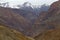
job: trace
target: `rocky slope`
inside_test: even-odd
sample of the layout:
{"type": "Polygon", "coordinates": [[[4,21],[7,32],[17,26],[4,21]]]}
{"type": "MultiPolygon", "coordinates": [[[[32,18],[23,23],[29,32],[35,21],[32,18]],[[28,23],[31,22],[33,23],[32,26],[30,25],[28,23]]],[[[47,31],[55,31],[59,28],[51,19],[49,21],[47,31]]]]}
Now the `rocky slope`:
{"type": "Polygon", "coordinates": [[[47,17],[46,18],[47,12],[41,12],[40,15],[35,21],[34,25],[32,26],[33,28],[33,37],[36,36],[42,32],[46,30],[47,27],[45,27],[44,19],[45,21],[47,17]]]}
{"type": "Polygon", "coordinates": [[[41,33],[37,36],[34,38],[37,40],[60,40],[60,15],[58,15],[54,17],[51,17],[43,23],[47,24],[46,25],[47,29],[46,31],[41,33]]]}
{"type": "Polygon", "coordinates": [[[0,25],[0,40],[34,40],[34,39],[23,35],[23,34],[13,29],[11,29],[3,25],[0,25]]]}
{"type": "Polygon", "coordinates": [[[25,18],[26,19],[32,21],[32,24],[33,22],[35,19],[36,17],[37,19],[36,13],[34,13],[32,8],[25,8],[21,9],[12,9],[12,11],[19,14],[25,18]]]}
{"type": "Polygon", "coordinates": [[[25,18],[18,14],[13,12],[12,10],[8,8],[4,8],[0,7],[0,23],[3,24],[7,25],[11,28],[15,29],[25,34],[26,35],[28,35],[32,33],[29,31],[33,30],[31,28],[31,22],[25,19],[25,18]]]}
{"type": "Polygon", "coordinates": [[[33,26],[34,29],[33,30],[35,31],[34,36],[36,36],[43,32],[47,31],[48,30],[59,28],[60,28],[60,27],[57,26],[60,24],[60,17],[59,19],[60,15],[60,1],[56,1],[58,2],[55,2],[52,4],[47,12],[44,12],[40,13],[40,15],[38,19],[36,20],[34,25],[33,26]]]}

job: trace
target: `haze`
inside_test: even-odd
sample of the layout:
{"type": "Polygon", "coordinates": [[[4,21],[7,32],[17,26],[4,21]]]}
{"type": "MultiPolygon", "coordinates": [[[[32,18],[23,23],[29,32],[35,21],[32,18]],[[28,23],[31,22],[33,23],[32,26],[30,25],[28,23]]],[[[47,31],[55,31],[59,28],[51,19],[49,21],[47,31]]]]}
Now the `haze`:
{"type": "Polygon", "coordinates": [[[28,2],[32,4],[33,5],[40,5],[45,4],[49,5],[58,0],[0,0],[0,2],[9,2],[10,6],[17,5],[18,4],[22,5],[24,2],[28,2]]]}

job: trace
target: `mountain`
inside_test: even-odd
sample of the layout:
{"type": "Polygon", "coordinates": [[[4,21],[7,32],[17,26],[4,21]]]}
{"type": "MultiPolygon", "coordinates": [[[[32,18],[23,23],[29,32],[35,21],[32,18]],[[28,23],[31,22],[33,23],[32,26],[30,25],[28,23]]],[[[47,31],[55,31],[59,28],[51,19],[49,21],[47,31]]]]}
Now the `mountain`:
{"type": "Polygon", "coordinates": [[[13,9],[13,13],[14,12],[19,14],[28,20],[32,21],[32,22],[36,19],[34,18],[38,18],[37,17],[33,11],[34,10],[30,7],[22,7],[22,9],[13,9]]]}
{"type": "Polygon", "coordinates": [[[24,2],[23,5],[25,7],[32,6],[32,4],[28,2],[24,2]]]}
{"type": "Polygon", "coordinates": [[[46,17],[48,13],[44,11],[45,12],[41,12],[39,16],[35,21],[32,27],[33,27],[33,37],[34,37],[45,31],[46,31],[47,28],[45,23],[43,22],[48,18],[46,17]]]}
{"type": "Polygon", "coordinates": [[[44,31],[55,29],[60,28],[59,25],[60,27],[60,1],[56,1],[58,2],[55,2],[52,4],[47,12],[44,12],[40,13],[40,15],[36,20],[33,26],[34,29],[32,29],[36,32],[32,35],[36,36],[40,34],[46,32],[44,31]]]}
{"type": "Polygon", "coordinates": [[[33,28],[32,26],[34,22],[37,17],[38,16],[36,16],[34,11],[29,9],[30,7],[26,9],[14,9],[8,8],[0,7],[0,24],[4,24],[9,26],[9,27],[17,30],[28,36],[33,36],[33,31],[34,33],[33,28]],[[27,11],[27,9],[28,9],[28,10],[27,11]],[[31,22],[31,20],[32,20],[32,21],[31,22]]]}
{"type": "MultiPolygon", "coordinates": [[[[60,28],[59,25],[60,27],[60,1],[56,1],[58,2],[54,2],[50,7],[48,11],[44,11],[42,12],[38,11],[39,13],[38,17],[36,14],[34,14],[36,10],[35,11],[30,7],[25,7],[27,8],[23,7],[21,8],[23,9],[16,9],[6,8],[0,7],[0,24],[4,24],[8,26],[10,28],[12,28],[18,31],[23,33],[24,35],[32,37],[35,37],[41,34],[44,33],[49,30],[55,30],[56,28],[56,30],[60,28]],[[33,21],[31,21],[32,19],[33,21]],[[36,19],[36,17],[37,17],[37,18],[36,19]],[[34,19],[35,20],[33,20],[33,19],[34,19]],[[33,22],[34,22],[34,23],[33,24],[33,22]]],[[[42,11],[43,9],[45,7],[42,7],[42,11]]],[[[40,10],[39,7],[38,10],[40,10]]],[[[36,13],[38,14],[37,11],[36,13]]],[[[39,36],[39,37],[40,37],[41,36],[39,36]]]]}
{"type": "Polygon", "coordinates": [[[13,29],[8,28],[7,26],[3,25],[0,24],[0,40],[35,40],[32,38],[28,37],[17,31],[13,29]]]}
{"type": "Polygon", "coordinates": [[[40,8],[40,6],[38,7],[27,6],[27,4],[32,5],[30,3],[26,2],[25,2],[22,7],[19,8],[21,9],[13,9],[14,12],[20,14],[21,15],[25,18],[31,21],[32,23],[33,24],[36,18],[39,16],[40,12],[45,11],[47,11],[49,8],[49,6],[44,4],[43,6],[42,4],[40,8]]]}
{"type": "Polygon", "coordinates": [[[32,25],[30,21],[26,19],[17,13],[15,13],[11,10],[13,9],[0,7],[0,24],[4,24],[9,26],[9,27],[17,30],[21,32],[26,35],[31,35],[32,27],[31,29],[32,26],[30,25],[32,25]]]}

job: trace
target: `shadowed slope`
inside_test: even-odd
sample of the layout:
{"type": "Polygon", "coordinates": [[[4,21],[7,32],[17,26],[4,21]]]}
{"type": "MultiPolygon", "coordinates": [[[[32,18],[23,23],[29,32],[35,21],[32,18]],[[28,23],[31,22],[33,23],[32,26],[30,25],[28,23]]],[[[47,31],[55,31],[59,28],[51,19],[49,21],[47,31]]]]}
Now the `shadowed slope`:
{"type": "Polygon", "coordinates": [[[44,22],[46,19],[47,12],[41,12],[40,15],[36,20],[33,26],[32,25],[33,29],[33,36],[34,34],[33,38],[34,37],[46,30],[47,27],[45,27],[45,23],[44,22]]]}
{"type": "Polygon", "coordinates": [[[8,8],[4,8],[0,7],[0,23],[3,24],[7,25],[11,28],[13,28],[25,34],[26,35],[31,35],[31,32],[29,31],[33,30],[31,28],[31,22],[25,19],[25,18],[18,14],[13,12],[12,10],[8,8]]]}

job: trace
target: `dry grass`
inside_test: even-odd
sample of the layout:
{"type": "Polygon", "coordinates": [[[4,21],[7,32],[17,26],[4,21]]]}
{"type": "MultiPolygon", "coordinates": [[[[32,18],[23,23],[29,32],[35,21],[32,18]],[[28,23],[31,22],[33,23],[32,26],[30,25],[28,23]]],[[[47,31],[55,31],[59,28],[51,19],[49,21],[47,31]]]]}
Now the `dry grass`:
{"type": "Polygon", "coordinates": [[[35,37],[36,40],[60,40],[60,29],[55,29],[57,30],[50,30],[41,34],[40,35],[35,37]]]}
{"type": "Polygon", "coordinates": [[[23,34],[15,30],[7,28],[7,27],[0,25],[0,40],[34,40],[34,39],[23,35],[23,34]]]}

